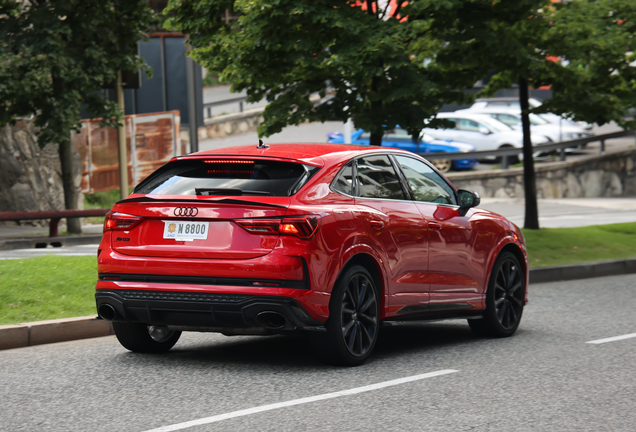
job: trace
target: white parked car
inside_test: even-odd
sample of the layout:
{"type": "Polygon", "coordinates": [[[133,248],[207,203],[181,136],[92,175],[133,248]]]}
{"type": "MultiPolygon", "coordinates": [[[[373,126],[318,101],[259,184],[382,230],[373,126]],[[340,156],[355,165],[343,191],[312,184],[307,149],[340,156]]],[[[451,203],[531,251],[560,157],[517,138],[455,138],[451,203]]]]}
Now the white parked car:
{"type": "MultiPolygon", "coordinates": [[[[477,99],[475,103],[469,108],[502,107],[507,106],[520,110],[520,105],[518,97],[497,97],[493,98],[483,98],[477,99]]],[[[594,125],[580,121],[576,122],[553,113],[543,113],[539,115],[550,123],[559,124],[572,125],[581,127],[587,130],[591,130],[594,125]]],[[[540,106],[542,102],[534,98],[530,98],[528,100],[530,108],[536,108],[540,106]]]]}
{"type": "MultiPolygon", "coordinates": [[[[523,148],[523,136],[522,131],[514,129],[503,123],[485,114],[479,114],[466,111],[458,112],[438,113],[437,118],[449,120],[454,122],[455,127],[447,129],[424,128],[422,133],[426,133],[438,139],[461,141],[471,144],[478,150],[495,150],[508,147],[523,148]]],[[[530,138],[534,146],[551,142],[544,135],[538,135],[533,133],[530,138]]]]}
{"type": "MultiPolygon", "coordinates": [[[[529,114],[532,134],[542,135],[554,142],[568,141],[593,136],[594,134],[574,123],[570,122],[558,124],[548,122],[543,116],[533,114],[529,114]]],[[[515,129],[521,130],[522,126],[521,113],[518,107],[507,106],[489,106],[481,108],[474,107],[464,110],[460,110],[456,112],[463,112],[485,114],[490,116],[515,129]]]]}

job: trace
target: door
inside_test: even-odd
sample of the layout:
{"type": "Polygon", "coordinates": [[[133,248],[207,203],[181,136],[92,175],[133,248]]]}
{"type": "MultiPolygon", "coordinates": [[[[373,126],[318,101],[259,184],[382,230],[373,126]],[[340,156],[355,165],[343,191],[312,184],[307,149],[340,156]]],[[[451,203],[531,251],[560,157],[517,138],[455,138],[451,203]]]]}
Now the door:
{"type": "Polygon", "coordinates": [[[387,289],[389,315],[409,305],[424,305],[428,303],[428,284],[426,280],[428,261],[428,229],[416,205],[406,192],[395,167],[387,155],[370,155],[356,159],[356,172],[355,203],[358,214],[364,218],[372,247],[381,255],[389,281],[387,289]]]}
{"type": "Polygon", "coordinates": [[[395,158],[406,178],[417,207],[428,226],[429,252],[427,280],[429,284],[430,306],[429,310],[462,309],[469,309],[481,303],[484,260],[483,254],[475,250],[476,234],[470,219],[473,212],[469,210],[464,217],[460,212],[454,189],[438,174],[424,162],[407,156],[396,156],[395,158]]]}

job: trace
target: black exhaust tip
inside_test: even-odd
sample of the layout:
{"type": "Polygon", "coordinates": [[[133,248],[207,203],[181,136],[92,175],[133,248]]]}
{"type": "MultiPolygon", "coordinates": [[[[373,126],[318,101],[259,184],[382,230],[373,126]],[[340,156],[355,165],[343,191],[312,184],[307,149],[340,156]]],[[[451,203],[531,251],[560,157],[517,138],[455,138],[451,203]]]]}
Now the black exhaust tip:
{"type": "Polygon", "coordinates": [[[287,325],[287,319],[283,315],[277,312],[271,311],[263,311],[256,316],[256,320],[257,324],[267,329],[276,330],[281,329],[287,325]]]}
{"type": "Polygon", "coordinates": [[[116,311],[115,311],[114,307],[109,304],[105,303],[102,303],[98,308],[98,315],[103,319],[107,321],[111,321],[115,319],[116,315],[116,311]]]}

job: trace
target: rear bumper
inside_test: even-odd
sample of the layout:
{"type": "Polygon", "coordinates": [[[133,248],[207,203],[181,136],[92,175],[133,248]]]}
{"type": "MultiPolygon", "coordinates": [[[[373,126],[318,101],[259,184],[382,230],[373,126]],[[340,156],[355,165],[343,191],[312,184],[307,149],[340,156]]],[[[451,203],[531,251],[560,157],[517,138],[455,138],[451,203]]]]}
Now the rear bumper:
{"type": "Polygon", "coordinates": [[[275,296],[174,291],[107,289],[97,289],[95,297],[98,312],[113,309],[112,321],[137,322],[153,325],[167,326],[184,330],[203,331],[212,331],[236,334],[257,334],[259,329],[266,333],[284,333],[297,330],[324,330],[324,323],[313,319],[300,303],[291,298],[275,296]]]}

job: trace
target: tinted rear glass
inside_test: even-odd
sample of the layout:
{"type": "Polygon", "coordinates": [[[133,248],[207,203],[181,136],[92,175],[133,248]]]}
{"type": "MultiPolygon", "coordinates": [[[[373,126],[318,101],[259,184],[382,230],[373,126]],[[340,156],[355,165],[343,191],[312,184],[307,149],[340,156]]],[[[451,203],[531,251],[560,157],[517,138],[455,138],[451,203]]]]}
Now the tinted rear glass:
{"type": "Polygon", "coordinates": [[[255,159],[249,160],[241,160],[228,158],[222,159],[214,159],[181,160],[170,162],[158,170],[138,185],[134,190],[134,194],[234,196],[242,195],[261,196],[289,196],[295,194],[319,169],[315,167],[297,163],[255,159]]]}

